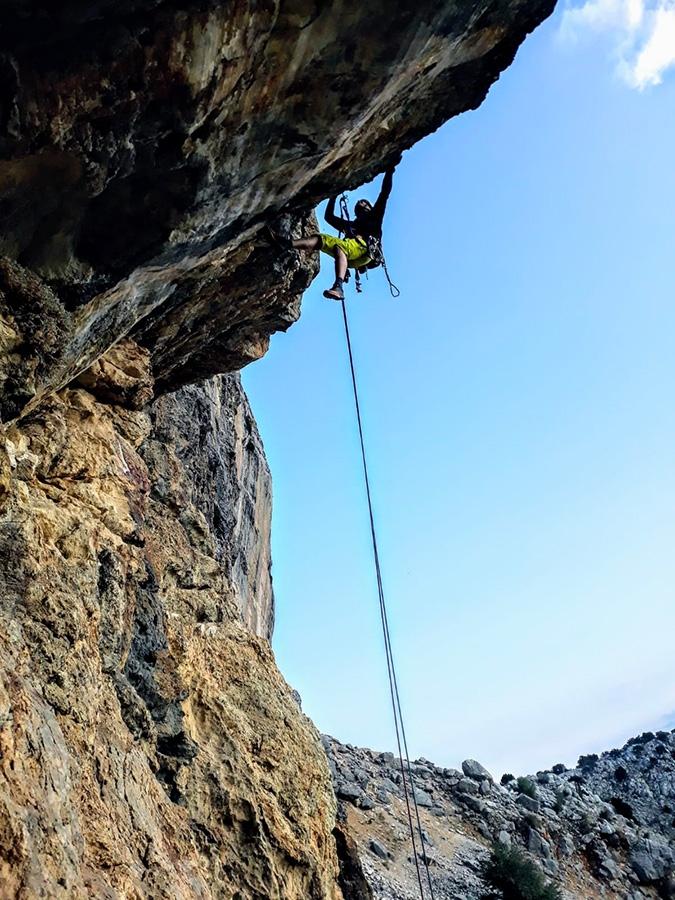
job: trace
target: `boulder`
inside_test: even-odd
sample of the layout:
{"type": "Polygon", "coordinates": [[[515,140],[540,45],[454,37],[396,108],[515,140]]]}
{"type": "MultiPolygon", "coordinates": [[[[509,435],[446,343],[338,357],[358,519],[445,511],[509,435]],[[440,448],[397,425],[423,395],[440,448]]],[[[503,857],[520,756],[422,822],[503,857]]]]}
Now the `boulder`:
{"type": "Polygon", "coordinates": [[[515,801],[518,805],[531,812],[538,813],[540,808],[540,802],[538,799],[532,798],[526,794],[520,793],[515,801]]]}
{"type": "Polygon", "coordinates": [[[384,778],[381,783],[381,788],[386,791],[393,794],[398,795],[400,794],[400,789],[397,782],[396,783],[389,778],[384,778]]]}
{"type": "Polygon", "coordinates": [[[389,852],[385,846],[377,840],[372,837],[369,842],[368,847],[371,852],[378,857],[382,859],[387,859],[389,856],[389,852]]]}
{"type": "Polygon", "coordinates": [[[358,786],[352,783],[341,780],[339,780],[336,786],[336,794],[339,798],[355,804],[362,797],[362,791],[358,786]]]}
{"type": "Polygon", "coordinates": [[[598,869],[598,874],[606,880],[615,880],[620,878],[621,872],[615,861],[609,856],[603,860],[598,869]]]}
{"type": "Polygon", "coordinates": [[[485,810],[485,803],[477,797],[465,794],[461,796],[463,803],[475,812],[482,814],[485,810]]]}
{"type": "Polygon", "coordinates": [[[559,852],[562,857],[567,857],[571,856],[574,852],[575,848],[574,842],[571,836],[565,834],[560,838],[559,845],[559,852]]]}
{"type": "Polygon", "coordinates": [[[414,793],[415,799],[418,805],[419,806],[429,808],[433,806],[433,802],[431,797],[428,793],[421,789],[415,788],[414,793]]]}
{"type": "Polygon", "coordinates": [[[460,781],[458,785],[458,789],[461,793],[468,794],[477,795],[479,792],[479,784],[475,781],[468,778],[465,778],[460,781]]]}
{"type": "Polygon", "coordinates": [[[675,855],[672,848],[663,840],[653,838],[639,840],[628,859],[641,884],[647,884],[658,880],[675,871],[675,855]]]}
{"type": "Polygon", "coordinates": [[[551,855],[551,848],[549,843],[535,829],[530,828],[527,841],[527,849],[533,854],[545,858],[549,858],[551,855]]]}
{"type": "Polygon", "coordinates": [[[462,770],[467,777],[480,781],[487,779],[493,781],[492,775],[478,762],[472,759],[468,759],[462,762],[462,770]]]}

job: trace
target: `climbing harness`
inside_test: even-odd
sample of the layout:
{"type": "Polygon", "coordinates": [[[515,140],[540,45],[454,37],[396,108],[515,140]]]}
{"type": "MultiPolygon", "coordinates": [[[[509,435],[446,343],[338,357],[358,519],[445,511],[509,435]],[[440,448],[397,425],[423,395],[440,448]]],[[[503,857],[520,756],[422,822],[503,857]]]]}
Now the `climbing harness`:
{"type": "Polygon", "coordinates": [[[414,783],[410,761],[394,662],[376,533],[362,422],[352,348],[345,301],[341,301],[351,374],[369,516],[369,520],[383,634],[395,730],[405,803],[415,865],[421,900],[425,900],[425,895],[416,841],[411,805],[414,810],[422,857],[431,900],[434,900],[434,894],[414,783]]]}
{"type": "MultiPolygon", "coordinates": [[[[370,235],[364,241],[364,252],[372,261],[371,267],[382,267],[389,286],[391,296],[395,298],[400,297],[400,290],[392,281],[389,274],[380,236],[370,235]]],[[[343,192],[339,199],[340,216],[347,223],[346,236],[350,238],[357,238],[353,228],[353,224],[349,214],[347,194],[343,192]]],[[[360,273],[357,268],[355,275],[355,282],[357,293],[362,293],[360,273]]]]}

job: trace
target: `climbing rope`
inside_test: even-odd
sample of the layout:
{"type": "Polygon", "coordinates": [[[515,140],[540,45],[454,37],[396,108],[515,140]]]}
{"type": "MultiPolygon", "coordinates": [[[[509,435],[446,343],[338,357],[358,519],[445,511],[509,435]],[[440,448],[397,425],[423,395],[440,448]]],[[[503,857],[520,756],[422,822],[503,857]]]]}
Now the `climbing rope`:
{"type": "Polygon", "coordinates": [[[392,649],[375,525],[359,399],[350,334],[345,301],[342,299],[342,308],[352,381],[369,515],[369,519],[385,651],[396,738],[408,822],[418,883],[422,900],[425,900],[422,876],[416,842],[411,805],[414,809],[422,856],[431,900],[434,900],[434,894],[414,784],[408,749],[392,649]]]}

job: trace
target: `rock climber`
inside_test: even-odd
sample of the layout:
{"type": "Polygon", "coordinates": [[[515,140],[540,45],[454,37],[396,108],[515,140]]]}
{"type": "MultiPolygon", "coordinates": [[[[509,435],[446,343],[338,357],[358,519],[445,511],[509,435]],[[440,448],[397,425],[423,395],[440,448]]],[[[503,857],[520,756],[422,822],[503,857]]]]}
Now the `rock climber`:
{"type": "Polygon", "coordinates": [[[380,243],[382,235],[382,224],[387,202],[392,189],[393,175],[396,162],[386,169],[379,196],[373,206],[367,199],[359,199],[354,206],[354,219],[343,218],[335,214],[336,197],[330,197],[324,216],[327,223],[346,236],[342,237],[321,233],[294,240],[284,237],[268,228],[268,233],[271,240],[280,248],[286,250],[294,249],[308,251],[321,251],[335,257],[335,282],[331,288],[323,292],[324,297],[340,301],[344,299],[343,286],[348,277],[348,268],[354,268],[362,272],[379,264],[379,260],[373,260],[373,239],[380,243]]]}

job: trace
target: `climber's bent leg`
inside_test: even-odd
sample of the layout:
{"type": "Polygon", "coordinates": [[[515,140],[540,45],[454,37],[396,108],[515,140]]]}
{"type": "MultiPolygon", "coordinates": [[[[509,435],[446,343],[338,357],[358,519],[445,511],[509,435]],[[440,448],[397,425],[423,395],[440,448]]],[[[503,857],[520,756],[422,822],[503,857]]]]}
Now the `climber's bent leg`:
{"type": "Polygon", "coordinates": [[[342,248],[337,244],[334,249],[336,281],[344,282],[348,264],[348,259],[346,254],[342,248]]]}
{"type": "Polygon", "coordinates": [[[299,239],[292,241],[292,247],[295,249],[308,251],[319,250],[322,244],[321,236],[317,234],[312,236],[299,239]]]}
{"type": "Polygon", "coordinates": [[[335,282],[332,288],[324,292],[324,296],[334,299],[340,300],[344,299],[343,286],[348,274],[348,267],[360,268],[372,262],[367,254],[367,247],[364,241],[358,238],[340,238],[332,235],[318,234],[293,240],[285,236],[280,235],[268,227],[265,231],[268,240],[281,251],[288,251],[292,249],[310,252],[319,250],[333,256],[335,264],[335,282]]]}
{"type": "Polygon", "coordinates": [[[299,239],[295,240],[279,233],[268,226],[263,231],[264,236],[278,251],[287,252],[293,249],[308,251],[313,251],[320,250],[322,246],[322,240],[321,235],[317,234],[299,239]]]}
{"type": "Polygon", "coordinates": [[[357,238],[340,238],[330,235],[321,234],[321,251],[334,257],[335,263],[336,279],[334,287],[330,290],[324,292],[324,296],[334,299],[343,299],[343,284],[346,279],[348,267],[356,267],[364,265],[371,261],[367,254],[367,248],[365,242],[357,238]]]}
{"type": "Polygon", "coordinates": [[[336,276],[334,284],[330,289],[324,291],[324,296],[330,299],[340,300],[344,300],[344,283],[347,272],[348,264],[348,258],[341,246],[337,245],[333,248],[333,253],[335,260],[335,272],[336,276]]]}

